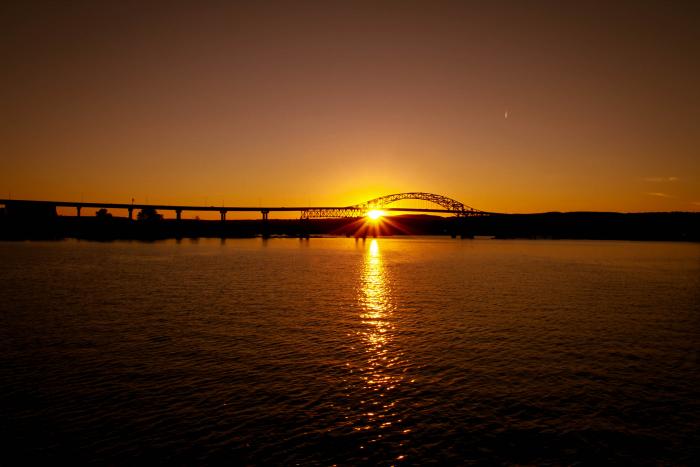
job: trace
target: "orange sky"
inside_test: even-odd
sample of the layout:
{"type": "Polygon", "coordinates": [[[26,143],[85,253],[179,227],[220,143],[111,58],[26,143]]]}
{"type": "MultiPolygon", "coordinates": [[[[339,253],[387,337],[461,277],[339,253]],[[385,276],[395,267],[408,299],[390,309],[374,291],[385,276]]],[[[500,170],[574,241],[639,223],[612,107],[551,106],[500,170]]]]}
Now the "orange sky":
{"type": "Polygon", "coordinates": [[[0,197],[97,201],[229,205],[347,205],[394,192],[423,191],[445,194],[482,210],[505,212],[597,210],[632,211],[700,210],[699,58],[698,7],[662,2],[584,2],[566,7],[553,3],[487,2],[489,6],[466,2],[260,2],[247,6],[213,2],[206,7],[174,2],[24,2],[0,7],[3,69],[0,92],[0,197]]]}

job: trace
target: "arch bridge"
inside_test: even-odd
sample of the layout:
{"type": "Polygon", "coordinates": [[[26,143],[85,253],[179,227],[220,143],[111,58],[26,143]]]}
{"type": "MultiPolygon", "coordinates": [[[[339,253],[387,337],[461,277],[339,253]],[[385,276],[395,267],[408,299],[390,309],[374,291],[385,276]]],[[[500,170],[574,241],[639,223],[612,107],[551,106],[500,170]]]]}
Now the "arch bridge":
{"type": "Polygon", "coordinates": [[[431,193],[421,192],[410,192],[391,194],[373,199],[360,204],[337,208],[310,208],[301,211],[301,219],[323,218],[362,217],[372,210],[394,211],[424,213],[443,213],[452,214],[459,217],[480,216],[488,215],[492,213],[475,209],[449,197],[431,193]],[[428,201],[440,207],[438,208],[397,208],[385,207],[390,204],[402,200],[419,200],[428,201]]]}
{"type": "Polygon", "coordinates": [[[103,203],[91,202],[23,200],[0,199],[0,210],[4,206],[9,213],[18,212],[27,212],[38,209],[51,210],[55,214],[55,209],[61,207],[68,207],[75,208],[77,217],[80,217],[82,208],[99,209],[122,209],[127,210],[129,219],[133,219],[133,210],[147,209],[171,211],[175,212],[176,219],[180,221],[182,212],[208,212],[215,211],[220,214],[222,223],[225,219],[228,212],[258,212],[262,214],[263,221],[267,221],[271,212],[301,212],[301,219],[324,218],[353,218],[362,217],[372,210],[402,212],[451,214],[458,217],[485,216],[493,213],[477,210],[449,197],[436,194],[421,192],[409,192],[388,195],[373,199],[360,204],[342,207],[281,207],[277,206],[263,207],[239,206],[201,206],[145,204],[123,203],[103,203]],[[437,208],[419,208],[387,207],[393,203],[402,200],[422,200],[436,204],[437,208]]]}

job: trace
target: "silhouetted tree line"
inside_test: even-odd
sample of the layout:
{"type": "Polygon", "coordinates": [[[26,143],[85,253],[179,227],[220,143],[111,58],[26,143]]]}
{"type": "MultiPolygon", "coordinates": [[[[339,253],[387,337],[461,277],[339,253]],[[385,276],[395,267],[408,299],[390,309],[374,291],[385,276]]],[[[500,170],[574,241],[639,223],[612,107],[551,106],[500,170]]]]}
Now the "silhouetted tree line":
{"type": "Polygon", "coordinates": [[[114,216],[105,208],[102,208],[97,211],[95,215],[97,218],[104,219],[110,219],[114,216]]]}
{"type": "Polygon", "coordinates": [[[137,220],[150,222],[159,221],[163,219],[163,215],[158,213],[154,208],[148,207],[141,210],[137,215],[137,220]]]}

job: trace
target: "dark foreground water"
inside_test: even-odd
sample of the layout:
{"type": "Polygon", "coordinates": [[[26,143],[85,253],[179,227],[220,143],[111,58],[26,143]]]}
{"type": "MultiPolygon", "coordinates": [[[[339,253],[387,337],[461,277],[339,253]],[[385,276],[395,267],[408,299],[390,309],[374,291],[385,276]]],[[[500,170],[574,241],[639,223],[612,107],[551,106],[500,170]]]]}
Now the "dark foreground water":
{"type": "Polygon", "coordinates": [[[697,464],[700,459],[700,244],[610,242],[413,239],[356,240],[351,239],[190,241],[154,243],[0,243],[0,465],[67,460],[75,463],[126,464],[153,462],[167,464],[470,464],[697,464]]]}

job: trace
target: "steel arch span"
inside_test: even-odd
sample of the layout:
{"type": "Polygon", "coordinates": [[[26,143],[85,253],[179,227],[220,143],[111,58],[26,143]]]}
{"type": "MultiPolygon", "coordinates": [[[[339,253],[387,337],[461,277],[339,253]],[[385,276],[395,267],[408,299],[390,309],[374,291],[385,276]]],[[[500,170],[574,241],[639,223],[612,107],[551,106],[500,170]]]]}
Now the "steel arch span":
{"type": "Polygon", "coordinates": [[[385,209],[397,211],[433,213],[448,213],[460,217],[489,215],[490,213],[475,209],[449,197],[431,193],[421,192],[409,192],[392,194],[376,198],[363,203],[340,208],[313,208],[302,211],[302,219],[317,218],[361,217],[366,215],[368,211],[376,209],[385,209]],[[421,200],[430,202],[441,207],[441,209],[401,208],[386,208],[387,205],[402,200],[421,200]]]}

